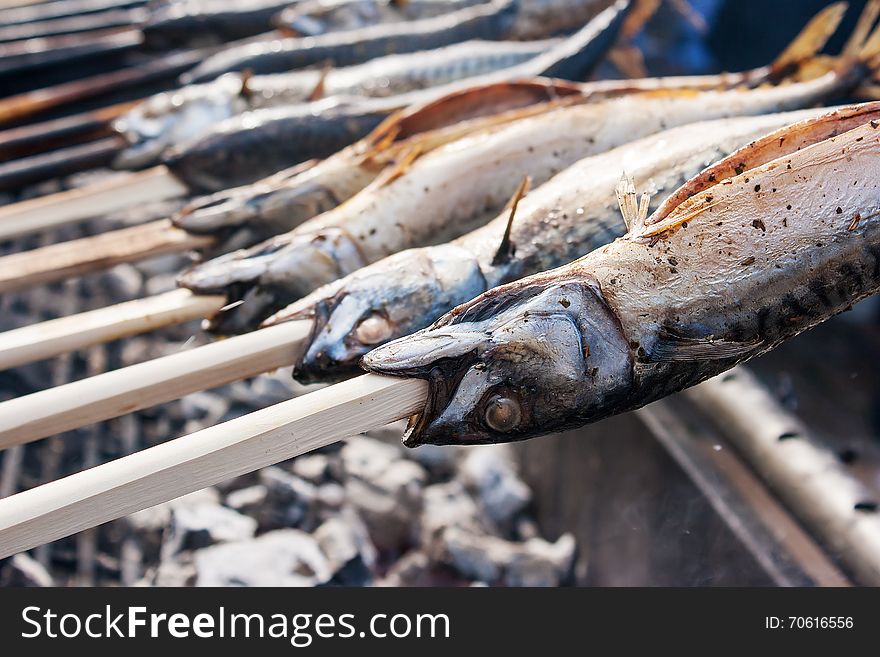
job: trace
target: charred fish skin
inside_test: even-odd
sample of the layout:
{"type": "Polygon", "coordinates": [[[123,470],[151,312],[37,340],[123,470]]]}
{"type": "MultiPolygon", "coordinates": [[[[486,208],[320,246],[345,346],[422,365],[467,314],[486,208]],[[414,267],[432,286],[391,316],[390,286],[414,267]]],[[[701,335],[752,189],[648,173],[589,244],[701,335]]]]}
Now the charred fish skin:
{"type": "Polygon", "coordinates": [[[579,161],[521,200],[508,230],[509,217],[506,211],[485,226],[447,244],[404,251],[363,268],[310,294],[267,320],[266,325],[294,319],[311,319],[314,325],[306,347],[294,370],[294,378],[303,383],[339,380],[359,370],[359,358],[378,345],[422,329],[453,308],[498,285],[570,262],[626,233],[616,203],[617,171],[624,170],[653,191],[653,206],[702,169],[767,132],[818,112],[808,110],[786,114],[711,121],[675,128],[579,161]]]}
{"type": "Polygon", "coordinates": [[[379,56],[436,48],[458,42],[475,39],[501,39],[515,15],[518,0],[492,0],[491,2],[423,21],[383,25],[331,34],[319,37],[290,38],[243,45],[225,50],[210,57],[192,71],[180,77],[183,84],[211,80],[226,72],[250,70],[254,74],[282,72],[329,62],[337,66],[345,66],[360,63],[379,56]]]}
{"type": "Polygon", "coordinates": [[[457,10],[483,3],[487,0],[349,0],[305,0],[286,9],[278,15],[277,24],[294,32],[300,36],[316,36],[330,32],[362,28],[374,25],[436,17],[457,10]]]}
{"type": "Polygon", "coordinates": [[[700,178],[705,187],[671,209],[663,207],[645,222],[636,222],[627,235],[573,263],[492,290],[446,315],[428,329],[371,351],[362,361],[368,371],[428,379],[431,390],[426,410],[411,421],[405,444],[507,442],[592,422],[643,405],[718,374],[843,311],[880,288],[880,106],[872,103],[785,128],[729,157],[700,178]]]}

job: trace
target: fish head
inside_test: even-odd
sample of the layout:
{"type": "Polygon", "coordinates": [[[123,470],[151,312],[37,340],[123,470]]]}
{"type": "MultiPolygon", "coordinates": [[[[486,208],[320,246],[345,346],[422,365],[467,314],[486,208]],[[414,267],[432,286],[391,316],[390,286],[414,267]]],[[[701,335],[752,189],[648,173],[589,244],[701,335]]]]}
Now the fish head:
{"type": "Polygon", "coordinates": [[[204,134],[209,127],[246,110],[248,102],[241,96],[242,80],[240,74],[227,74],[210,83],[195,85],[183,89],[158,94],[148,99],[113,123],[114,130],[122,135],[130,145],[117,156],[113,166],[120,168],[136,168],[156,162],[166,149],[204,134]]]}
{"type": "Polygon", "coordinates": [[[316,182],[306,182],[293,185],[267,183],[221,191],[192,200],[171,218],[174,224],[192,234],[213,234],[218,241],[211,253],[218,254],[241,248],[246,248],[277,235],[288,232],[307,220],[338,204],[331,190],[316,182]]]}
{"type": "Polygon", "coordinates": [[[361,269],[320,289],[272,317],[266,322],[271,324],[294,319],[312,319],[313,325],[308,343],[294,369],[294,378],[303,383],[337,380],[358,371],[359,358],[379,345],[422,328],[447,311],[485,290],[486,283],[476,258],[470,251],[452,244],[404,251],[361,269]]]}
{"type": "Polygon", "coordinates": [[[423,444],[472,444],[510,442],[595,420],[626,391],[631,373],[628,347],[613,312],[604,301],[597,284],[578,279],[561,280],[531,278],[494,289],[455,309],[429,328],[371,351],[362,360],[362,366],[370,372],[426,379],[430,390],[424,410],[410,419],[403,442],[411,448],[423,444]]]}

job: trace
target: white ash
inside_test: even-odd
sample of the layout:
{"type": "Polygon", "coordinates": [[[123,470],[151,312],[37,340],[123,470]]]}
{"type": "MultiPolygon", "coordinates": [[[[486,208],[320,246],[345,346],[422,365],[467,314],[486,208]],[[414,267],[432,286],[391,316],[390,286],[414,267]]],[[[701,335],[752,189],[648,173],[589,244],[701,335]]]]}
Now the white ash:
{"type": "Polygon", "coordinates": [[[312,586],[325,583],[332,577],[330,565],[314,538],[308,533],[295,529],[282,529],[269,532],[253,540],[222,544],[196,551],[194,555],[196,570],[196,586],[312,586]]]}

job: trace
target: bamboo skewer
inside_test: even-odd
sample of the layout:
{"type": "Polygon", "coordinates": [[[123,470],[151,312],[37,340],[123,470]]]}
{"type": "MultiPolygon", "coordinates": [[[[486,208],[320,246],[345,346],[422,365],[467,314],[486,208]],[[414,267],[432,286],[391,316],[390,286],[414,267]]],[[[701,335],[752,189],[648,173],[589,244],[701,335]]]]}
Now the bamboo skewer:
{"type": "Polygon", "coordinates": [[[205,50],[194,50],[171,54],[143,64],[122,69],[15,95],[0,100],[0,124],[30,117],[45,110],[78,101],[172,77],[189,69],[205,57],[205,50]]]}
{"type": "Polygon", "coordinates": [[[7,256],[0,258],[0,293],[6,293],[44,283],[75,277],[97,270],[109,268],[121,263],[132,262],[171,253],[178,253],[207,246],[213,242],[213,237],[193,235],[176,227],[168,220],[160,220],[143,225],[117,230],[91,237],[56,244],[7,256]]]}
{"type": "Polygon", "coordinates": [[[311,329],[311,321],[286,323],[77,381],[6,401],[0,404],[0,450],[179,398],[193,392],[208,389],[290,365],[298,358],[301,347],[311,329]]]}
{"type": "Polygon", "coordinates": [[[0,159],[7,160],[13,158],[30,156],[56,148],[113,135],[112,121],[137,105],[141,101],[129,101],[88,112],[0,131],[0,159]]]}
{"type": "Polygon", "coordinates": [[[161,327],[210,316],[219,310],[226,302],[224,296],[194,295],[186,290],[174,290],[166,293],[43,322],[0,333],[0,371],[35,361],[56,356],[90,346],[154,330],[161,327]]]}
{"type": "Polygon", "coordinates": [[[83,143],[72,145],[60,150],[38,153],[0,164],[0,191],[13,190],[28,185],[86,170],[109,165],[113,160],[126,146],[125,139],[117,134],[83,143]]]}
{"type": "Polygon", "coordinates": [[[62,225],[113,212],[144,203],[170,199],[188,194],[188,189],[172,175],[166,167],[158,166],[141,172],[120,175],[95,184],[0,207],[0,240],[37,232],[62,225]]]}
{"type": "Polygon", "coordinates": [[[422,380],[365,375],[270,407],[0,500],[0,558],[58,539],[223,481],[279,462],[350,436],[380,427],[417,412],[423,405],[428,389],[422,380]]]}

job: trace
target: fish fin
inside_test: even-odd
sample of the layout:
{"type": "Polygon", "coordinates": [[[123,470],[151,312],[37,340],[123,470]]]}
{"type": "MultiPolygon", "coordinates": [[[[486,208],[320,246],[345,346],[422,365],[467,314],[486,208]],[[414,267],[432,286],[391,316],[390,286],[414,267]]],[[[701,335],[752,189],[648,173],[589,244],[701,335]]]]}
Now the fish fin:
{"type": "Polygon", "coordinates": [[[282,183],[313,168],[323,160],[316,158],[305,161],[271,175],[257,182],[264,183],[271,186],[282,183]]]}
{"type": "Polygon", "coordinates": [[[520,200],[528,193],[531,185],[531,176],[525,175],[520,184],[508,203],[507,208],[510,210],[507,224],[498,249],[495,254],[491,263],[494,266],[501,264],[513,256],[515,251],[515,245],[511,242],[510,237],[512,227],[517,208],[520,200]]]}
{"type": "Polygon", "coordinates": [[[253,92],[249,85],[250,80],[253,76],[253,70],[249,68],[242,71],[240,75],[241,84],[239,94],[242,98],[249,99],[253,96],[253,92]]]}
{"type": "Polygon", "coordinates": [[[848,8],[848,2],[838,2],[827,7],[814,16],[769,67],[776,77],[783,75],[816,55],[821,51],[838,28],[848,8]]]}
{"type": "Polygon", "coordinates": [[[671,220],[661,221],[651,225],[650,227],[638,234],[638,237],[645,238],[650,238],[655,237],[672,230],[695,218],[704,212],[720,204],[720,200],[702,206],[694,210],[685,213],[671,220]]]}
{"type": "Polygon", "coordinates": [[[326,80],[328,75],[332,69],[332,65],[328,60],[322,67],[320,71],[318,80],[311,92],[307,95],[306,100],[309,101],[316,101],[324,97],[326,80]]]}
{"type": "Polygon", "coordinates": [[[616,189],[618,204],[628,233],[638,232],[645,227],[650,201],[650,194],[644,193],[639,201],[638,199],[633,178],[624,171],[616,189]]]}
{"type": "Polygon", "coordinates": [[[410,0],[390,0],[390,4],[398,8],[402,8],[407,6],[410,4],[410,0]]]}
{"type": "Polygon", "coordinates": [[[662,0],[635,0],[635,1],[620,30],[621,38],[625,40],[630,39],[639,33],[660,7],[662,0]]]}
{"type": "Polygon", "coordinates": [[[702,14],[695,10],[692,4],[689,0],[670,0],[670,5],[679,15],[683,17],[690,26],[701,35],[705,35],[708,31],[708,24],[702,14]]]}
{"type": "Polygon", "coordinates": [[[854,95],[863,100],[880,100],[880,84],[863,84],[854,91],[854,95]]]}
{"type": "Polygon", "coordinates": [[[692,338],[676,335],[666,331],[662,331],[657,341],[653,346],[647,356],[649,362],[672,362],[716,360],[741,357],[751,353],[763,343],[760,339],[746,342],[707,338],[692,338]]]}
{"type": "Polygon", "coordinates": [[[631,45],[621,45],[614,48],[608,52],[607,58],[621,74],[627,78],[636,79],[640,79],[648,77],[648,73],[646,68],[643,54],[638,47],[631,45]]]}
{"type": "Polygon", "coordinates": [[[867,4],[859,17],[855,27],[850,37],[847,41],[843,49],[842,54],[849,56],[858,56],[866,44],[870,36],[872,28],[877,19],[880,14],[880,0],[870,0],[867,4]]]}
{"type": "Polygon", "coordinates": [[[377,189],[387,186],[405,174],[414,161],[418,158],[421,153],[421,147],[416,144],[401,153],[400,157],[375,180],[373,187],[377,189]]]}
{"type": "Polygon", "coordinates": [[[362,139],[359,145],[361,161],[365,162],[376,157],[380,153],[386,150],[393,144],[400,134],[400,122],[403,115],[403,110],[397,110],[380,123],[372,132],[362,139]]]}

